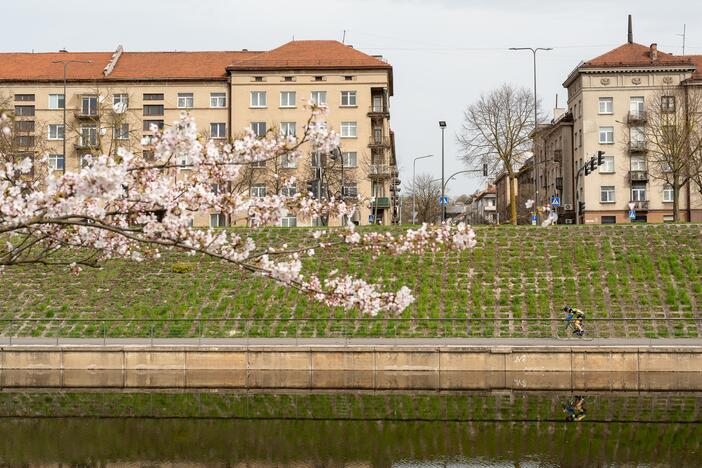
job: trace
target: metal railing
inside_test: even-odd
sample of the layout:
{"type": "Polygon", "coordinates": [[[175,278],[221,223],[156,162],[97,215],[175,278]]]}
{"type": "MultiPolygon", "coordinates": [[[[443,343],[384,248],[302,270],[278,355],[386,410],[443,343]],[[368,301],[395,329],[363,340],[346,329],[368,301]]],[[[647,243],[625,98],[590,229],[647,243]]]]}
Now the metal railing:
{"type": "MultiPolygon", "coordinates": [[[[46,341],[86,338],[106,340],[135,338],[149,340],[169,338],[214,339],[322,338],[352,339],[357,338],[389,339],[408,338],[440,339],[461,338],[554,338],[564,329],[565,323],[562,317],[534,318],[468,317],[414,318],[330,317],[252,318],[219,318],[0,318],[0,342],[11,343],[18,338],[42,338],[46,341]]],[[[702,337],[702,312],[686,312],[687,317],[600,317],[586,318],[584,322],[588,336],[594,338],[619,338],[702,337]]]]}

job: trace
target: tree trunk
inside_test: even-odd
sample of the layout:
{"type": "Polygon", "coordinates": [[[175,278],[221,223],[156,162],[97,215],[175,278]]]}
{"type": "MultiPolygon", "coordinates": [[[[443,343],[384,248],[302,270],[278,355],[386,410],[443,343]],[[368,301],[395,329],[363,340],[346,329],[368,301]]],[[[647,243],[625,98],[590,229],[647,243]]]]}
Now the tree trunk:
{"type": "Polygon", "coordinates": [[[511,222],[513,225],[517,225],[517,217],[516,194],[515,186],[516,182],[516,178],[512,176],[509,176],[510,193],[509,198],[510,196],[510,210],[511,222]]]}
{"type": "Polygon", "coordinates": [[[673,191],[673,219],[676,224],[680,221],[679,216],[679,210],[680,212],[679,203],[679,185],[678,178],[674,176],[672,185],[673,191]]]}

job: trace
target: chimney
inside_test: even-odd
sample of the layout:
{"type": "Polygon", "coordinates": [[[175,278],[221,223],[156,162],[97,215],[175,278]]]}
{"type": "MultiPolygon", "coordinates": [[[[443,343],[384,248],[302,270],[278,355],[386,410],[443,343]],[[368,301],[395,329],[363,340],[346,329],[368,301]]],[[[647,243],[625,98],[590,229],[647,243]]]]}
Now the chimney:
{"type": "Polygon", "coordinates": [[[658,54],[657,45],[656,43],[652,43],[650,46],[650,58],[652,61],[656,61],[658,58],[658,54]]]}
{"type": "Polygon", "coordinates": [[[632,16],[630,15],[628,15],[628,32],[627,41],[630,45],[631,44],[633,43],[633,39],[632,20],[632,16]]]}

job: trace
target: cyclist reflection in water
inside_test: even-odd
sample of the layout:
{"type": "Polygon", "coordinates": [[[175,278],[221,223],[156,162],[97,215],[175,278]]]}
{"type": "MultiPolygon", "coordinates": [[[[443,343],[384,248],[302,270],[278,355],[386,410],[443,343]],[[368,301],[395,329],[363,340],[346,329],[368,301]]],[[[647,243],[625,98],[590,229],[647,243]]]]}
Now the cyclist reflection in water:
{"type": "Polygon", "coordinates": [[[566,415],[566,422],[580,421],[584,419],[586,415],[586,411],[584,407],[584,397],[580,396],[574,396],[573,399],[569,400],[567,404],[565,405],[563,410],[566,415]]]}

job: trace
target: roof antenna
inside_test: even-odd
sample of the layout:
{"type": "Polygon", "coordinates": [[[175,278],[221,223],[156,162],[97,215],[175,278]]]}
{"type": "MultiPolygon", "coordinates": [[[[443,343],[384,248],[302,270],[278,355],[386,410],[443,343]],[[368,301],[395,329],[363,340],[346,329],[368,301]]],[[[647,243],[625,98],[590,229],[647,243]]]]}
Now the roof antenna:
{"type": "Polygon", "coordinates": [[[345,44],[346,32],[345,28],[343,31],[342,44],[345,44]]]}
{"type": "Polygon", "coordinates": [[[628,18],[628,43],[631,44],[633,43],[633,39],[632,22],[632,17],[629,13],[628,18]]]}
{"type": "Polygon", "coordinates": [[[682,55],[685,55],[686,37],[686,24],[684,24],[683,27],[683,33],[681,34],[677,34],[677,36],[682,37],[682,55]]]}

